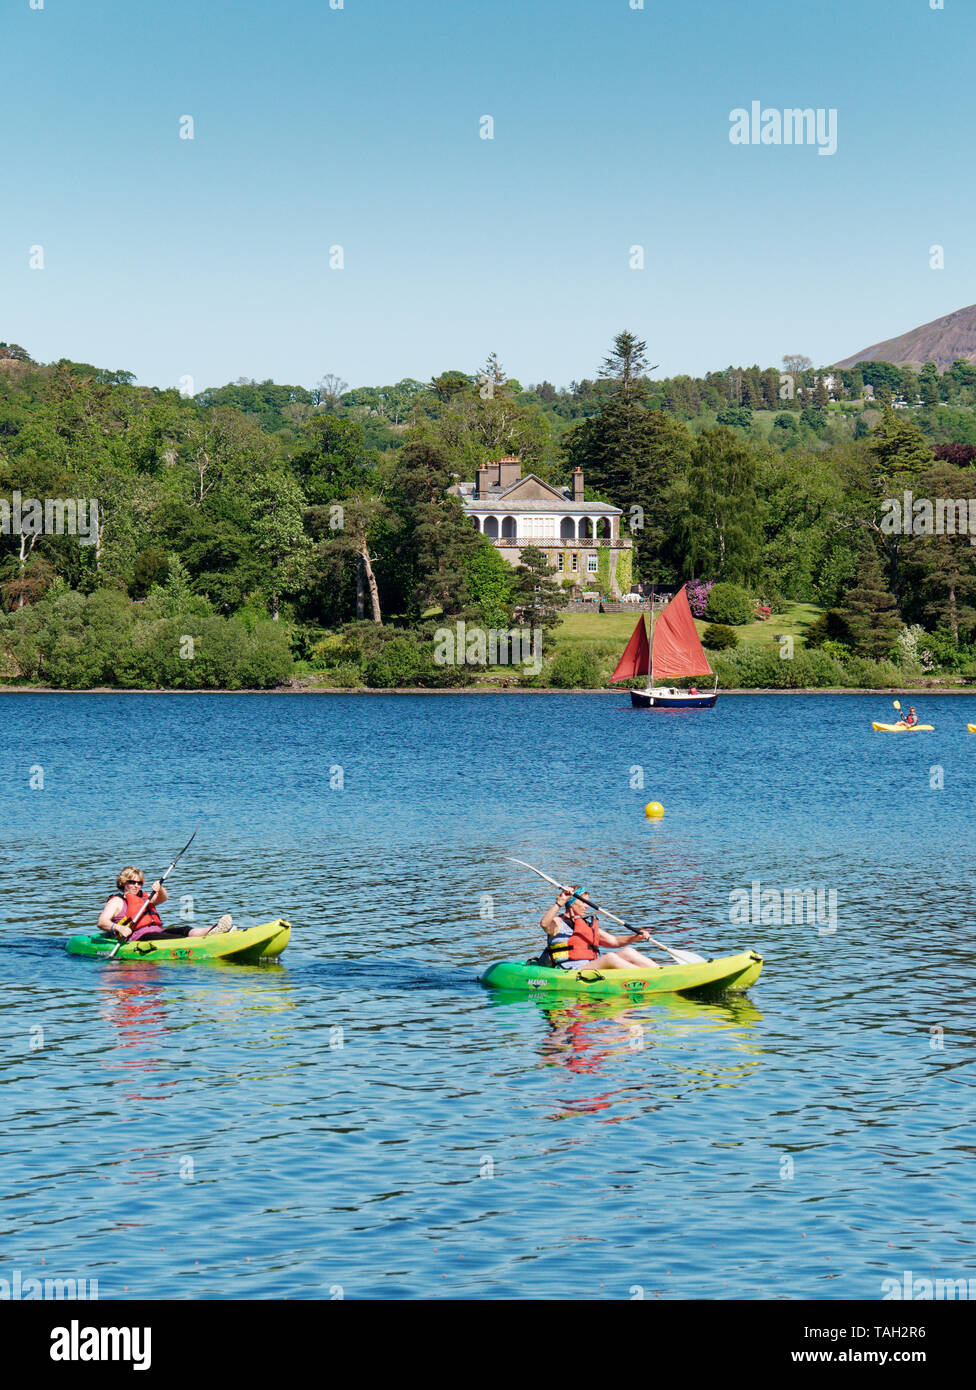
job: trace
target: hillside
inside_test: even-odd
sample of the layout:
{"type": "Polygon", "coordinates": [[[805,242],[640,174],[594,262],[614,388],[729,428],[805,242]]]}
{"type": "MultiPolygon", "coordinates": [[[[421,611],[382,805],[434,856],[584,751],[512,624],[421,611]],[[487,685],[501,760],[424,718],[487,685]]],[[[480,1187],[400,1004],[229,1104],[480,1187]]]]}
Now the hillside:
{"type": "Polygon", "coordinates": [[[959,359],[976,363],[976,304],[956,311],[914,329],[904,334],[873,345],[835,364],[838,368],[849,369],[863,361],[884,361],[899,366],[921,366],[931,361],[943,372],[959,359]]]}

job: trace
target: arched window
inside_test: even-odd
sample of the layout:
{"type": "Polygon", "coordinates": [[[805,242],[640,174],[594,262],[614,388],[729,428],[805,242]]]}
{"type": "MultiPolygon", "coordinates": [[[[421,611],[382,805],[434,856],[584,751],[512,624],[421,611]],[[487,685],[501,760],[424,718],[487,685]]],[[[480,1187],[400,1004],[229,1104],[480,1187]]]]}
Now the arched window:
{"type": "Polygon", "coordinates": [[[560,537],[564,539],[576,539],[576,525],[574,519],[570,517],[566,517],[562,519],[560,527],[560,537]]]}
{"type": "Polygon", "coordinates": [[[470,519],[476,531],[481,531],[481,524],[480,519],[476,516],[472,516],[470,519]]]}
{"type": "Polygon", "coordinates": [[[515,539],[517,530],[516,521],[514,517],[508,516],[503,519],[502,524],[502,538],[508,538],[515,539]]]}
{"type": "Polygon", "coordinates": [[[498,537],[498,524],[497,517],[490,516],[485,519],[483,530],[483,534],[488,537],[494,539],[498,537]]]}

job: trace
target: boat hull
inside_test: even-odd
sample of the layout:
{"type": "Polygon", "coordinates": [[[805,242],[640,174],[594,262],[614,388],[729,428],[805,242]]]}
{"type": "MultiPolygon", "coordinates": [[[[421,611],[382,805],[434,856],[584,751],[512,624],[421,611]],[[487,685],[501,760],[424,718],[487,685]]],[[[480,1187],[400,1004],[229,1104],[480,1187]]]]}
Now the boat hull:
{"type": "Polygon", "coordinates": [[[658,687],[649,691],[631,690],[630,694],[633,707],[645,709],[665,709],[710,708],[715,706],[718,692],[689,694],[689,692],[670,688],[658,687]]]}
{"type": "Polygon", "coordinates": [[[890,724],[878,722],[873,722],[872,727],[874,731],[903,732],[934,731],[934,726],[923,724],[917,724],[913,726],[909,726],[902,723],[890,724]]]}
{"type": "Polygon", "coordinates": [[[283,952],[290,938],[290,924],[281,918],[268,923],[227,933],[212,933],[199,937],[142,938],[132,943],[123,943],[113,957],[117,942],[104,933],[79,934],[69,939],[66,948],[71,954],[93,958],[166,962],[215,960],[219,959],[246,962],[276,958],[283,952]]]}
{"type": "Polygon", "coordinates": [[[669,964],[656,970],[620,969],[570,971],[514,961],[493,963],[481,976],[481,983],[492,988],[530,993],[543,992],[570,993],[578,995],[627,995],[633,1000],[644,999],[656,994],[679,994],[747,990],[760,976],[764,960],[755,951],[683,965],[669,964]]]}

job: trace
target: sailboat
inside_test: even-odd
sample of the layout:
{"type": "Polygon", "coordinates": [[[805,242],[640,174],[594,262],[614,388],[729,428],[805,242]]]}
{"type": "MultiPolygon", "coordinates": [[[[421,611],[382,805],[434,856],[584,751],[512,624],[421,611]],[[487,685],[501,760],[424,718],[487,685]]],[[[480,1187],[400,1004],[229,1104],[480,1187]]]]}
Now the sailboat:
{"type": "Polygon", "coordinates": [[[713,691],[704,694],[693,688],[689,690],[654,685],[655,677],[682,677],[713,673],[698,637],[686,592],[683,586],[668,604],[655,624],[652,601],[651,610],[651,636],[649,642],[642,613],[610,682],[647,676],[646,690],[630,690],[633,707],[659,709],[712,708],[717,702],[717,675],[713,691]]]}

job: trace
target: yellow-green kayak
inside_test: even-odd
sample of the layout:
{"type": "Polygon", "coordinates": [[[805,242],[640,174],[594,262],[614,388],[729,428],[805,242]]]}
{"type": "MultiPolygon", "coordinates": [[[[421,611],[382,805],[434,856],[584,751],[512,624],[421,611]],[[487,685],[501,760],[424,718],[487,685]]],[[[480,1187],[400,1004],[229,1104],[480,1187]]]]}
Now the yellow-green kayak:
{"type": "MultiPolygon", "coordinates": [[[[195,937],[142,938],[136,942],[122,944],[113,959],[150,961],[160,963],[175,961],[201,961],[218,959],[238,961],[252,961],[280,956],[290,939],[290,924],[280,918],[268,923],[244,929],[195,937]]],[[[101,932],[73,936],[66,945],[69,953],[88,957],[109,958],[116,944],[115,940],[101,932]]]]}
{"type": "Polygon", "coordinates": [[[592,995],[626,994],[634,999],[661,993],[681,994],[701,991],[746,990],[759,978],[764,961],[754,950],[702,962],[666,965],[655,970],[585,969],[573,971],[516,961],[503,961],[491,965],[481,977],[481,983],[492,988],[529,992],[553,991],[592,995]]]}

